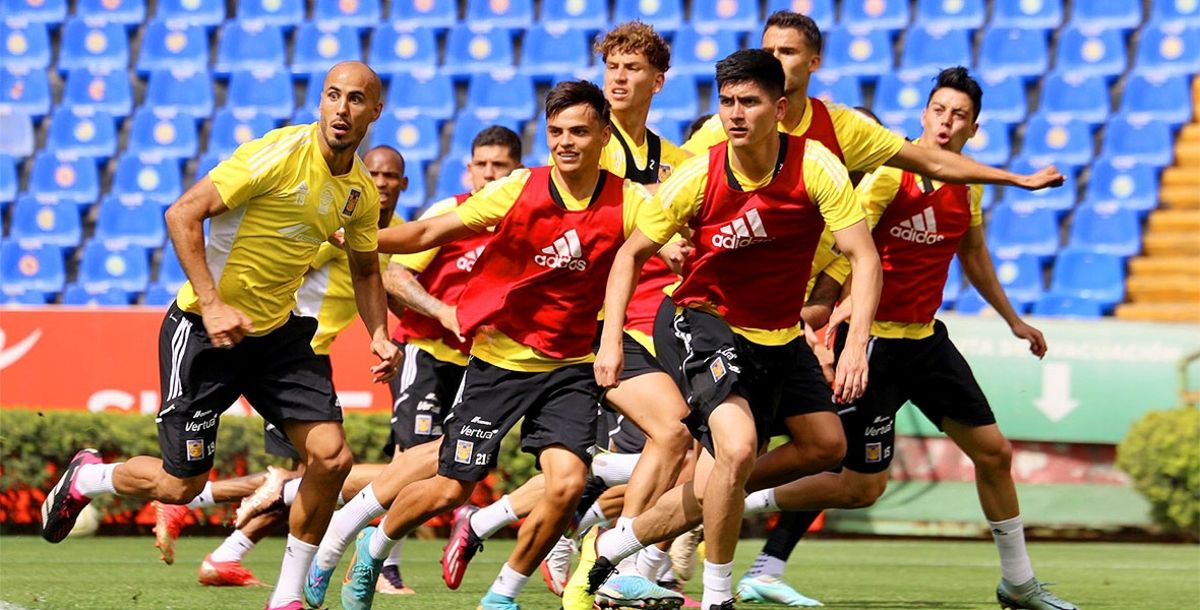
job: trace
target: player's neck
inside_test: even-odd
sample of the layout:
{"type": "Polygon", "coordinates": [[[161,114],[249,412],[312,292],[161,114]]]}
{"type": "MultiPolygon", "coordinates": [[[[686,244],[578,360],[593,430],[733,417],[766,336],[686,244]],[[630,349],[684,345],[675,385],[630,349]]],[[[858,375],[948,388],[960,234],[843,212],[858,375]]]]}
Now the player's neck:
{"type": "Polygon", "coordinates": [[[330,174],[335,177],[347,174],[352,169],[357,147],[348,148],[344,151],[333,151],[323,137],[318,137],[318,148],[328,167],[330,174]]]}
{"type": "Polygon", "coordinates": [[[650,106],[648,103],[641,107],[610,111],[613,123],[629,138],[630,145],[640,146],[645,142],[647,130],[647,120],[650,106]]]}
{"type": "Polygon", "coordinates": [[[810,101],[807,94],[807,86],[803,90],[787,95],[788,105],[783,121],[781,123],[787,132],[790,133],[798,127],[807,113],[809,108],[810,101]]]}
{"type": "Polygon", "coordinates": [[[774,134],[759,145],[736,147],[730,145],[730,165],[740,175],[752,181],[760,181],[774,171],[779,156],[780,140],[775,134],[774,134]]]}
{"type": "Polygon", "coordinates": [[[569,172],[563,172],[555,165],[552,169],[552,178],[575,199],[581,201],[587,200],[594,193],[599,176],[600,170],[598,166],[582,168],[569,172]]]}

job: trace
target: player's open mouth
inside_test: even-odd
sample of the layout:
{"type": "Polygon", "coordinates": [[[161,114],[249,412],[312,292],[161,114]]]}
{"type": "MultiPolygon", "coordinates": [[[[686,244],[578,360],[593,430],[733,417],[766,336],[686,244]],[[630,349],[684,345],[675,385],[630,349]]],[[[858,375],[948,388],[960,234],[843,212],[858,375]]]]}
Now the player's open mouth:
{"type": "Polygon", "coordinates": [[[612,98],[618,100],[623,100],[627,98],[629,94],[629,90],[625,88],[612,88],[610,94],[612,98]]]}
{"type": "Polygon", "coordinates": [[[572,163],[578,160],[579,156],[579,152],[557,152],[555,155],[558,160],[563,162],[572,163]]]}
{"type": "Polygon", "coordinates": [[[350,129],[349,125],[345,123],[335,122],[329,125],[336,135],[341,136],[345,135],[349,133],[350,129]]]}
{"type": "Polygon", "coordinates": [[[749,129],[746,127],[730,127],[728,131],[730,137],[745,137],[748,135],[749,129]]]}

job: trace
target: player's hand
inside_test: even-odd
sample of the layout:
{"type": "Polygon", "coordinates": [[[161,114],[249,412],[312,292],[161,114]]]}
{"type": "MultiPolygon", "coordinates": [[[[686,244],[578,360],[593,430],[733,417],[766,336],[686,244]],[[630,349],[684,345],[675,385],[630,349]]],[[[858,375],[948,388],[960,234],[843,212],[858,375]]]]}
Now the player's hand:
{"type": "Polygon", "coordinates": [[[694,248],[684,240],[677,240],[662,247],[658,254],[675,274],[682,274],[683,265],[687,257],[692,255],[694,248]]]}
{"type": "Polygon", "coordinates": [[[1059,187],[1064,184],[1065,178],[1055,166],[1051,165],[1040,170],[1033,174],[1022,176],[1021,183],[1021,187],[1031,190],[1037,190],[1050,187],[1059,187]]]}
{"type": "Polygon", "coordinates": [[[451,332],[457,337],[459,341],[465,341],[457,317],[457,305],[447,305],[438,310],[437,315],[437,319],[442,326],[447,330],[451,332]]]}
{"type": "Polygon", "coordinates": [[[868,360],[865,343],[864,345],[854,346],[847,345],[843,350],[837,365],[833,389],[835,401],[842,404],[849,404],[861,397],[867,387],[868,377],[868,360]]]}
{"type": "Polygon", "coordinates": [[[623,370],[623,346],[619,343],[614,347],[602,344],[600,349],[597,353],[594,365],[594,373],[597,384],[603,388],[614,388],[618,386],[620,375],[623,370]]]}
{"type": "Polygon", "coordinates": [[[826,327],[825,342],[825,348],[832,350],[834,346],[838,330],[842,324],[848,321],[852,315],[852,300],[846,299],[836,307],[830,315],[828,323],[826,327]]]}
{"type": "Polygon", "coordinates": [[[375,383],[386,383],[396,376],[403,358],[403,352],[391,341],[387,339],[373,339],[371,345],[371,352],[382,361],[370,368],[375,383]]]}
{"type": "Polygon", "coordinates": [[[244,313],[217,298],[211,303],[202,307],[202,319],[211,344],[216,347],[227,349],[231,348],[242,340],[245,335],[254,331],[253,323],[244,313]]]}
{"type": "Polygon", "coordinates": [[[1041,360],[1047,352],[1047,345],[1044,337],[1041,331],[1036,328],[1029,325],[1022,321],[1018,321],[1011,329],[1014,335],[1018,338],[1028,341],[1030,346],[1030,352],[1041,360]]]}
{"type": "MultiPolygon", "coordinates": [[[[828,349],[817,335],[811,326],[804,325],[804,333],[806,341],[816,357],[820,365],[826,382],[832,386],[835,379],[834,362],[834,356],[832,350],[828,349]]],[[[826,327],[829,333],[829,327],[826,327]]]]}
{"type": "Polygon", "coordinates": [[[329,236],[328,241],[335,246],[344,250],[346,246],[344,231],[343,229],[339,229],[329,236]]]}

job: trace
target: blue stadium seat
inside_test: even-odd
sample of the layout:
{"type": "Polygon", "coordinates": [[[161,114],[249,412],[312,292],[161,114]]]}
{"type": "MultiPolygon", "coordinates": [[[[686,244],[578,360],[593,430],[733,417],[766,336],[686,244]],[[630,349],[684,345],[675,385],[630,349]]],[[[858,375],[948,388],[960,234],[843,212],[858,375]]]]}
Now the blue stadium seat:
{"type": "Polygon", "coordinates": [[[992,0],[993,10],[991,26],[996,27],[1049,30],[1056,29],[1063,23],[1063,0],[992,0]]]}
{"type": "Polygon", "coordinates": [[[82,225],[78,208],[73,203],[56,201],[51,198],[43,198],[39,200],[36,196],[27,194],[18,198],[13,207],[10,238],[27,242],[35,242],[56,248],[71,249],[78,247],[82,241],[82,225]]]}
{"type": "Polygon", "coordinates": [[[394,21],[378,25],[373,32],[368,56],[370,65],[385,78],[397,73],[424,72],[428,73],[436,70],[438,63],[438,48],[433,28],[422,28],[410,29],[406,23],[394,21]]]}
{"type": "Polygon", "coordinates": [[[1032,160],[1023,153],[1009,164],[1009,171],[1021,174],[1033,173],[1053,163],[1057,164],[1065,178],[1064,185],[1057,188],[1050,188],[1031,191],[1014,187],[1005,187],[1003,201],[1004,205],[1028,206],[1049,210],[1061,215],[1072,208],[1076,203],[1077,183],[1074,172],[1052,158],[1032,160]]]}
{"type": "Polygon", "coordinates": [[[588,67],[591,55],[587,33],[581,29],[560,26],[550,27],[545,24],[538,24],[526,31],[522,47],[522,59],[520,71],[542,82],[548,81],[553,75],[588,67]]]}
{"type": "Polygon", "coordinates": [[[981,121],[974,137],[968,140],[964,149],[963,153],[984,164],[996,166],[1005,166],[1011,156],[1010,125],[999,121],[981,121]]]}
{"type": "Polygon", "coordinates": [[[167,238],[162,206],[137,195],[120,197],[111,195],[102,200],[99,208],[93,240],[100,241],[111,247],[131,246],[149,249],[161,247],[167,238]]]}
{"type": "Polygon", "coordinates": [[[0,212],[7,209],[8,205],[14,201],[16,197],[19,183],[16,160],[12,157],[7,155],[0,154],[0,212]]]}
{"type": "Polygon", "coordinates": [[[954,66],[971,66],[971,46],[968,30],[939,30],[915,25],[908,30],[903,46],[900,68],[900,72],[919,77],[934,76],[943,69],[954,66]]]}
{"type": "Polygon", "coordinates": [[[235,70],[258,70],[281,69],[286,65],[285,47],[283,30],[279,27],[238,20],[227,23],[220,31],[216,61],[212,70],[217,77],[225,78],[235,70]]]}
{"type": "Polygon", "coordinates": [[[35,148],[35,137],[33,121],[29,115],[4,107],[0,104],[0,133],[4,133],[4,137],[0,139],[0,153],[14,157],[28,157],[33,155],[35,148]]]}
{"type": "Polygon", "coordinates": [[[18,17],[31,23],[47,24],[54,28],[67,17],[67,0],[1,0],[0,5],[0,13],[10,17],[18,17]]]}
{"type": "Polygon", "coordinates": [[[423,116],[438,120],[447,120],[455,115],[455,95],[452,81],[448,75],[439,73],[417,74],[400,73],[393,76],[388,90],[385,111],[401,118],[411,119],[417,116],[423,116]]]}
{"type": "Polygon", "coordinates": [[[1023,139],[1022,156],[1039,165],[1056,164],[1065,174],[1068,168],[1076,169],[1088,163],[1093,157],[1092,127],[1083,121],[1071,120],[1060,122],[1052,121],[1041,113],[1036,113],[1027,121],[1023,139]]]}
{"type": "Polygon", "coordinates": [[[300,24],[305,19],[305,0],[250,0],[238,3],[238,20],[258,21],[268,25],[278,26],[288,30],[300,24]]]}
{"type": "Polygon", "coordinates": [[[976,69],[982,74],[990,76],[1007,76],[1014,75],[1026,78],[1038,76],[1046,72],[1049,64],[1049,54],[1048,35],[1046,31],[1037,29],[1026,29],[1014,27],[1000,28],[993,26],[985,30],[982,37],[976,69]]]}
{"type": "Polygon", "coordinates": [[[716,62],[741,48],[739,40],[739,33],[732,30],[720,30],[709,33],[701,33],[696,29],[685,27],[677,32],[671,45],[671,66],[670,73],[673,77],[683,75],[692,75],[711,82],[714,78],[716,62]]]}
{"type": "Polygon", "coordinates": [[[172,291],[160,283],[154,282],[149,285],[142,299],[142,304],[146,306],[166,306],[173,302],[177,295],[177,291],[172,291]]]}
{"type": "Polygon", "coordinates": [[[140,25],[146,19],[146,0],[77,0],[75,14],[87,20],[92,20],[116,23],[130,29],[140,25]]]}
{"type": "Polygon", "coordinates": [[[1026,205],[998,205],[990,213],[987,229],[987,239],[992,250],[999,256],[1011,258],[1024,254],[1034,255],[1044,259],[1052,256],[1058,251],[1059,241],[1058,221],[1052,210],[1026,205]]]}
{"type": "Polygon", "coordinates": [[[0,48],[0,64],[10,69],[46,70],[51,64],[51,51],[49,35],[45,24],[19,22],[7,20],[0,20],[0,38],[4,43],[0,48]]]}
{"type": "Polygon", "coordinates": [[[980,76],[980,82],[985,94],[986,100],[981,117],[989,121],[997,121],[1011,124],[1023,122],[1028,112],[1028,104],[1024,81],[1021,77],[1013,76],[997,78],[984,74],[980,76]]]}
{"type": "Polygon", "coordinates": [[[891,121],[884,121],[884,125],[897,134],[906,139],[911,140],[919,137],[923,131],[923,127],[918,116],[912,116],[903,118],[895,118],[891,121]]]}
{"type": "Polygon", "coordinates": [[[398,196],[396,215],[407,221],[414,219],[414,212],[426,204],[427,200],[427,188],[425,178],[425,164],[415,162],[411,165],[412,171],[406,172],[409,181],[407,190],[398,196]]]}
{"type": "Polygon", "coordinates": [[[76,203],[81,209],[90,206],[99,199],[100,183],[99,172],[94,159],[74,157],[47,151],[35,155],[31,172],[29,190],[38,194],[76,203]]]}
{"type": "Polygon", "coordinates": [[[1033,314],[1039,316],[1065,318],[1089,319],[1100,318],[1103,314],[1103,308],[1100,303],[1092,300],[1072,297],[1053,293],[1049,293],[1042,296],[1033,306],[1033,314]]]}
{"type": "Polygon", "coordinates": [[[50,112],[53,100],[47,71],[42,69],[12,68],[6,66],[0,69],[0,107],[40,119],[50,112]]]}
{"type": "Polygon", "coordinates": [[[118,142],[114,119],[106,113],[60,106],[52,113],[47,141],[47,149],[71,155],[104,159],[115,155],[118,142]]]}
{"type": "Polygon", "coordinates": [[[127,70],[93,72],[87,69],[79,69],[68,72],[63,94],[63,105],[79,109],[85,109],[108,113],[115,117],[123,119],[133,111],[133,93],[130,76],[127,70]]]}
{"type": "Polygon", "coordinates": [[[294,117],[291,123],[304,122],[311,122],[319,117],[317,112],[323,96],[324,72],[310,73],[305,80],[306,84],[304,100],[302,104],[297,110],[298,114],[300,109],[308,110],[312,112],[311,117],[306,118],[302,121],[296,121],[294,117]]]}
{"type": "Polygon", "coordinates": [[[467,0],[466,7],[466,22],[473,25],[484,25],[490,27],[499,27],[514,30],[522,30],[531,26],[533,22],[533,0],[467,0]]]}
{"type": "Polygon", "coordinates": [[[1179,24],[1191,27],[1200,27],[1200,4],[1189,0],[1153,0],[1151,12],[1151,24],[1179,24]]]}
{"type": "Polygon", "coordinates": [[[209,50],[207,32],[203,27],[174,20],[156,18],[149,22],[143,32],[140,50],[137,62],[137,71],[140,77],[147,77],[152,71],[185,68],[196,70],[206,70],[208,66],[209,50]]]}
{"type": "Polygon", "coordinates": [[[382,22],[382,9],[380,0],[316,0],[313,9],[313,20],[320,23],[328,23],[351,27],[363,30],[371,28],[382,22]]]}
{"type": "Polygon", "coordinates": [[[564,2],[542,2],[539,21],[545,27],[557,30],[566,27],[576,28],[592,32],[607,29],[609,24],[608,9],[608,4],[606,0],[572,0],[564,2]]]}
{"type": "Polygon", "coordinates": [[[833,0],[768,0],[765,15],[769,17],[773,13],[782,10],[797,12],[809,16],[814,21],[822,32],[834,26],[836,12],[833,0]]]}
{"type": "Polygon", "coordinates": [[[665,119],[680,120],[693,120],[699,113],[699,99],[696,84],[691,78],[681,77],[676,77],[668,75],[661,91],[655,95],[648,118],[649,123],[658,123],[665,119]]]}
{"type": "Polygon", "coordinates": [[[994,263],[997,278],[1011,302],[1022,311],[1027,311],[1032,304],[1039,299],[1044,292],[1043,277],[1041,263],[1037,256],[1027,255],[1021,255],[1014,258],[995,258],[994,263]]]}
{"type": "Polygon", "coordinates": [[[953,308],[955,302],[964,282],[963,281],[961,266],[957,256],[952,258],[948,269],[947,280],[943,288],[943,300],[940,308],[944,310],[953,308]]]}
{"type": "Polygon", "coordinates": [[[1110,95],[1105,78],[1100,76],[1083,76],[1068,72],[1055,71],[1046,76],[1041,85],[1039,115],[1045,116],[1048,120],[1062,122],[1073,119],[1085,122],[1094,126],[1103,122],[1110,114],[1110,95]]]}
{"type": "Polygon", "coordinates": [[[462,25],[450,29],[446,43],[445,64],[442,71],[460,79],[472,74],[487,73],[499,70],[514,69],[514,55],[512,38],[508,29],[496,28],[484,31],[473,31],[462,25]]]}
{"type": "Polygon", "coordinates": [[[10,306],[35,305],[45,305],[47,302],[47,294],[37,291],[28,290],[19,293],[7,294],[7,291],[0,295],[3,299],[3,304],[10,306]]]}
{"type": "Polygon", "coordinates": [[[351,27],[331,26],[323,23],[305,22],[297,30],[293,60],[291,66],[292,73],[296,77],[318,72],[324,73],[335,64],[344,61],[359,61],[363,59],[361,49],[361,39],[357,30],[351,27]]]}
{"type": "Polygon", "coordinates": [[[288,74],[280,69],[276,71],[236,71],[231,74],[229,86],[227,90],[226,108],[241,114],[257,114],[265,121],[275,120],[279,121],[288,119],[292,114],[295,107],[295,101],[292,83],[288,74]]]}
{"type": "Polygon", "coordinates": [[[259,137],[276,127],[276,123],[271,117],[251,109],[241,109],[228,106],[217,111],[210,126],[209,135],[206,151],[230,156],[236,148],[242,144],[259,137]]]}
{"type": "Polygon", "coordinates": [[[144,291],[149,283],[149,264],[147,251],[142,248],[130,246],[111,246],[98,239],[93,239],[84,245],[79,266],[78,281],[79,285],[89,292],[98,292],[114,289],[120,290],[131,296],[144,291]]]}
{"type": "Polygon", "coordinates": [[[809,95],[829,102],[834,102],[853,107],[863,105],[862,87],[859,79],[854,76],[828,76],[822,71],[818,71],[812,74],[809,89],[809,95]]]}
{"type": "Polygon", "coordinates": [[[163,287],[174,295],[182,285],[187,282],[187,277],[180,264],[173,243],[168,240],[161,250],[161,256],[155,284],[163,287]]]}
{"type": "Polygon", "coordinates": [[[1139,253],[1141,249],[1141,229],[1137,213],[1116,204],[1104,204],[1084,206],[1077,209],[1072,216],[1068,243],[1068,247],[1075,250],[1108,254],[1126,257],[1139,253]]]}
{"type": "Polygon", "coordinates": [[[978,292],[976,288],[968,282],[964,282],[959,292],[955,301],[955,312],[964,315],[977,315],[981,314],[985,311],[990,310],[990,306],[978,292]]]}
{"type": "Polygon", "coordinates": [[[1137,51],[1136,66],[1141,69],[1171,74],[1189,75],[1200,72],[1200,25],[1194,25],[1180,29],[1177,24],[1149,24],[1141,30],[1137,51]]]}
{"type": "Polygon", "coordinates": [[[198,120],[204,119],[211,115],[214,107],[213,80],[207,70],[195,71],[186,68],[175,70],[159,70],[151,73],[148,83],[143,108],[166,112],[172,112],[186,115],[198,120]]]}
{"type": "MultiPolygon", "coordinates": [[[[448,156],[442,159],[434,196],[436,200],[471,191],[471,182],[466,170],[466,160],[457,161],[448,156]]],[[[543,155],[539,164],[544,164],[547,157],[543,155]]]]}
{"type": "Polygon", "coordinates": [[[5,240],[0,246],[0,284],[5,295],[13,296],[32,291],[49,296],[61,292],[67,278],[62,250],[54,247],[43,247],[35,242],[23,244],[16,240],[5,240]]]}
{"type": "Polygon", "coordinates": [[[983,0],[918,0],[915,15],[915,22],[930,28],[955,29],[977,29],[983,25],[985,17],[985,4],[983,0]]]}
{"type": "Polygon", "coordinates": [[[111,195],[118,197],[140,196],[155,203],[161,208],[167,207],[182,195],[182,177],[179,163],[174,160],[164,159],[151,155],[140,156],[126,153],[121,155],[118,160],[112,183],[111,195]]]}
{"type": "Polygon", "coordinates": [[[64,24],[57,65],[58,70],[65,73],[70,70],[80,68],[89,68],[95,70],[124,70],[128,68],[130,61],[128,36],[122,26],[114,23],[89,24],[78,18],[72,17],[64,24]]]}
{"type": "Polygon", "coordinates": [[[876,77],[892,72],[893,68],[892,42],[887,31],[879,30],[860,33],[854,33],[843,27],[837,27],[828,31],[825,36],[825,44],[823,70],[839,75],[850,75],[876,77]]]}
{"type": "Polygon", "coordinates": [[[391,3],[390,18],[393,22],[399,22],[407,24],[411,27],[428,27],[440,29],[448,29],[458,24],[458,2],[438,2],[434,0],[398,0],[391,3]]]}
{"type": "MultiPolygon", "coordinates": [[[[548,137],[546,133],[547,122],[544,114],[539,116],[535,123],[533,143],[532,147],[524,147],[523,151],[525,155],[523,162],[526,167],[535,167],[545,165],[549,162],[550,154],[548,143],[548,137]]],[[[463,163],[467,163],[466,158],[463,163]]]]}
{"type": "Polygon", "coordinates": [[[220,162],[226,158],[219,154],[214,152],[206,152],[197,162],[197,166],[195,174],[197,180],[207,175],[220,162]]]}
{"type": "Polygon", "coordinates": [[[691,25],[699,31],[708,33],[720,31],[737,32],[758,32],[760,29],[759,2],[752,0],[720,0],[711,2],[693,2],[690,19],[691,25]]]}
{"type": "Polygon", "coordinates": [[[982,185],[981,206],[982,210],[988,210],[997,201],[998,186],[987,184],[982,185]]]}
{"type": "Polygon", "coordinates": [[[1051,292],[1055,294],[1095,301],[1107,312],[1117,303],[1123,300],[1125,292],[1124,258],[1114,255],[1079,251],[1074,249],[1064,249],[1056,258],[1052,274],[1051,292]]]}
{"type": "Polygon", "coordinates": [[[1129,76],[1123,89],[1120,104],[1121,111],[1127,115],[1139,119],[1159,120],[1177,126],[1189,120],[1193,111],[1189,90],[1188,78],[1183,75],[1167,75],[1153,72],[1147,73],[1135,69],[1129,76]]]}
{"type": "Polygon", "coordinates": [[[908,0],[878,0],[869,2],[843,2],[839,25],[854,30],[882,30],[892,32],[906,28],[911,20],[908,0]]]}
{"type": "MultiPolygon", "coordinates": [[[[910,75],[899,75],[895,73],[887,73],[880,77],[876,89],[873,111],[886,124],[896,124],[908,119],[919,117],[925,106],[929,89],[928,80],[916,78],[910,75]]],[[[821,74],[822,70],[814,74],[821,74]]]]}
{"type": "Polygon", "coordinates": [[[1156,208],[1158,203],[1158,180],[1155,168],[1148,165],[1125,163],[1116,163],[1102,155],[1090,166],[1090,176],[1086,186],[1084,205],[1094,205],[1115,204],[1142,214],[1156,208]]]}
{"type": "Polygon", "coordinates": [[[1105,0],[1101,2],[1084,2],[1072,3],[1072,13],[1069,25],[1098,29],[1130,30],[1140,26],[1142,19],[1142,0],[1105,0]]]}
{"type": "Polygon", "coordinates": [[[478,132],[492,125],[501,125],[521,134],[522,129],[519,123],[510,119],[502,118],[491,121],[486,121],[467,113],[463,113],[456,117],[452,128],[451,147],[447,159],[462,159],[471,155],[471,144],[478,132]]]}
{"type": "Polygon", "coordinates": [[[1055,70],[1084,76],[1097,75],[1111,77],[1121,74],[1127,67],[1127,46],[1119,30],[1087,31],[1075,26],[1068,26],[1060,32],[1057,44],[1055,70]]]}
{"type": "Polygon", "coordinates": [[[156,4],[155,17],[166,19],[176,19],[210,29],[222,24],[226,18],[226,9],[225,2],[221,0],[157,0],[156,4]]]}
{"type": "Polygon", "coordinates": [[[1172,140],[1169,124],[1159,121],[1147,121],[1120,113],[1111,118],[1105,126],[1101,153],[1115,162],[1128,163],[1143,163],[1159,168],[1169,165],[1173,159],[1172,140]]]}
{"type": "Polygon", "coordinates": [[[165,158],[184,160],[195,156],[198,150],[198,139],[196,122],[190,115],[155,112],[153,108],[143,107],[137,110],[133,117],[126,151],[130,153],[160,155],[165,158]]]}
{"type": "Polygon", "coordinates": [[[436,120],[427,117],[419,116],[408,119],[400,119],[392,114],[384,114],[372,127],[370,141],[372,146],[384,144],[389,145],[401,151],[407,161],[425,161],[438,158],[440,150],[440,138],[436,120]]]}
{"type": "Polygon", "coordinates": [[[620,23],[637,19],[654,25],[656,30],[662,32],[673,32],[682,27],[684,21],[683,0],[616,0],[613,15],[614,22],[620,23]]]}
{"type": "Polygon", "coordinates": [[[96,284],[90,290],[78,282],[74,282],[66,286],[63,295],[61,305],[81,307],[124,307],[130,305],[131,295],[125,291],[106,284],[96,284]]]}
{"type": "Polygon", "coordinates": [[[471,113],[486,120],[493,120],[499,117],[506,117],[521,121],[532,119],[536,108],[534,84],[530,76],[514,74],[511,70],[506,73],[489,73],[472,75],[468,86],[467,101],[462,113],[471,113]]]}

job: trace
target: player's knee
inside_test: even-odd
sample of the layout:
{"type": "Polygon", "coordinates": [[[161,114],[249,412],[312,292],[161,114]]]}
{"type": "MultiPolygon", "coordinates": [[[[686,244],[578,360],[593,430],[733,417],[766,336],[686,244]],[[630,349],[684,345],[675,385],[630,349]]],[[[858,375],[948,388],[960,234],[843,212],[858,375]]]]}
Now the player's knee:
{"type": "Polygon", "coordinates": [[[744,472],[748,476],[757,458],[757,448],[752,440],[740,442],[728,443],[722,447],[718,447],[715,458],[718,463],[724,462],[727,467],[739,472],[744,472]]]}
{"type": "Polygon", "coordinates": [[[846,455],[847,445],[845,436],[840,429],[828,434],[820,435],[815,441],[811,449],[816,467],[823,469],[833,468],[842,462],[846,455]]]}
{"type": "Polygon", "coordinates": [[[977,470],[981,470],[993,473],[1008,473],[1011,468],[1013,448],[1011,443],[1007,438],[1002,438],[997,442],[992,444],[981,451],[976,452],[973,459],[977,470]]]}
{"type": "Polygon", "coordinates": [[[436,487],[440,494],[437,498],[438,505],[444,510],[448,510],[463,505],[468,501],[475,486],[475,482],[469,482],[450,479],[443,477],[438,477],[440,484],[436,487]]]}
{"type": "Polygon", "coordinates": [[[583,492],[586,481],[586,470],[558,475],[551,481],[548,477],[545,483],[543,500],[557,507],[565,507],[574,503],[583,492]]]}
{"type": "Polygon", "coordinates": [[[307,473],[316,476],[324,478],[338,478],[344,480],[352,468],[354,462],[352,453],[344,443],[340,443],[336,447],[332,446],[323,450],[315,451],[310,451],[307,463],[307,473]]]}
{"type": "Polygon", "coordinates": [[[662,447],[665,452],[682,460],[691,446],[693,438],[687,428],[680,422],[673,422],[675,424],[663,426],[653,434],[652,439],[658,446],[662,447]]]}
{"type": "Polygon", "coordinates": [[[886,489],[887,483],[886,477],[871,477],[847,486],[843,508],[865,508],[873,505],[886,489]]]}

